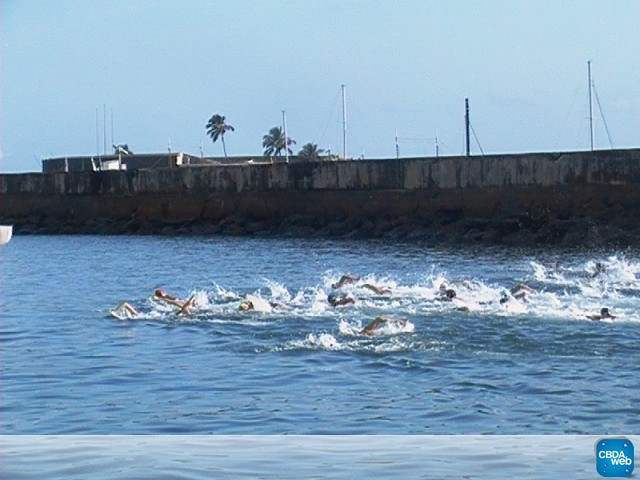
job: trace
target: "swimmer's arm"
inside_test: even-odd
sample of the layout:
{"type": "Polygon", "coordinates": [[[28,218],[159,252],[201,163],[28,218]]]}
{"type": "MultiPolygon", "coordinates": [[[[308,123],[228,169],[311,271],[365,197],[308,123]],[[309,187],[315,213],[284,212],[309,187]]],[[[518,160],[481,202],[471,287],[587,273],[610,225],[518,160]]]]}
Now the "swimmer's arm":
{"type": "Polygon", "coordinates": [[[167,301],[176,306],[181,307],[184,305],[179,301],[175,299],[171,299],[167,301]]]}
{"type": "Polygon", "coordinates": [[[360,277],[349,275],[343,275],[336,284],[332,285],[333,288],[340,288],[344,285],[348,283],[352,283],[358,281],[360,277]]]}
{"type": "Polygon", "coordinates": [[[188,301],[183,304],[182,305],[177,302],[180,307],[179,314],[185,314],[189,315],[191,314],[190,307],[194,306],[194,303],[195,295],[192,295],[189,299],[188,301]]]}
{"type": "Polygon", "coordinates": [[[387,322],[388,320],[389,319],[383,317],[379,317],[375,319],[360,332],[363,334],[368,335],[372,335],[375,330],[382,324],[387,322]]]}
{"type": "Polygon", "coordinates": [[[392,292],[388,289],[379,287],[371,284],[366,283],[362,286],[374,292],[379,295],[382,295],[387,294],[392,292]]]}
{"type": "Polygon", "coordinates": [[[182,307],[183,304],[173,297],[166,297],[154,296],[153,299],[157,301],[162,301],[168,304],[173,305],[178,307],[182,307]]]}
{"type": "Polygon", "coordinates": [[[124,308],[134,316],[138,316],[139,314],[139,313],[133,306],[126,302],[123,305],[124,308]]]}
{"type": "Polygon", "coordinates": [[[127,312],[133,316],[138,316],[139,312],[130,304],[128,302],[124,301],[119,304],[113,311],[123,310],[127,312]]]}

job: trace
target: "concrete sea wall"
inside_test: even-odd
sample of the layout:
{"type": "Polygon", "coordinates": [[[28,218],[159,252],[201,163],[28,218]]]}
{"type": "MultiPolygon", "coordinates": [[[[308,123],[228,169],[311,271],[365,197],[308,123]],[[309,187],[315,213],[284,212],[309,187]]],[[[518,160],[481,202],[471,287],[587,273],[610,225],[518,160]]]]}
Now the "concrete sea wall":
{"type": "Polygon", "coordinates": [[[206,166],[116,171],[0,175],[0,223],[14,224],[15,233],[117,233],[278,234],[358,237],[423,238],[433,240],[530,244],[636,244],[640,222],[640,149],[602,151],[432,158],[206,166]]]}

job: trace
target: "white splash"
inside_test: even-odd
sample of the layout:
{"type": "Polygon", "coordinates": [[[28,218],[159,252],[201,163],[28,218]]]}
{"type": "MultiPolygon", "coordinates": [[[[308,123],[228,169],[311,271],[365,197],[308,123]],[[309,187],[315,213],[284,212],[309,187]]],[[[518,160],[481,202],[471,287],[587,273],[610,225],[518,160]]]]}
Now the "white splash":
{"type": "Polygon", "coordinates": [[[306,347],[326,349],[329,350],[337,350],[342,348],[340,344],[333,335],[326,333],[322,333],[317,335],[313,334],[308,334],[305,340],[304,344],[306,347]]]}

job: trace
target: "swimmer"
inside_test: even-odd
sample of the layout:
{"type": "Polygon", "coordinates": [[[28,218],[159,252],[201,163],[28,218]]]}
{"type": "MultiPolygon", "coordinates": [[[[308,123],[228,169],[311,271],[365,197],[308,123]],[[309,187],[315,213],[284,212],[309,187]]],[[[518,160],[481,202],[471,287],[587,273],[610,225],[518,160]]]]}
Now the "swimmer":
{"type": "Polygon", "coordinates": [[[612,319],[612,320],[616,318],[616,316],[611,315],[608,309],[609,308],[602,308],[600,312],[600,315],[587,315],[587,318],[591,319],[596,321],[606,319],[612,319]]]}
{"type": "Polygon", "coordinates": [[[244,299],[240,303],[238,307],[239,311],[249,311],[256,310],[266,312],[270,311],[270,308],[278,308],[282,307],[282,304],[276,302],[270,301],[268,302],[258,297],[255,297],[250,295],[246,295],[244,299]],[[258,303],[257,307],[254,301],[258,303]],[[254,300],[251,300],[252,297],[254,300]]]}
{"type": "Polygon", "coordinates": [[[605,266],[600,262],[596,262],[595,267],[595,271],[592,275],[592,278],[594,278],[601,274],[602,273],[606,273],[607,271],[605,266]]]}
{"type": "Polygon", "coordinates": [[[350,275],[343,275],[339,280],[338,282],[332,285],[332,288],[337,289],[341,288],[343,285],[357,282],[360,278],[356,276],[350,275]]]}
{"type": "MultiPolygon", "coordinates": [[[[537,293],[535,289],[532,288],[525,284],[520,283],[514,286],[510,291],[511,295],[518,300],[526,300],[527,294],[537,293]]],[[[504,295],[500,302],[505,304],[505,297],[504,295]]]]}
{"type": "Polygon", "coordinates": [[[436,298],[436,300],[449,302],[450,301],[457,297],[457,292],[443,281],[438,288],[438,295],[436,298]]]}
{"type": "Polygon", "coordinates": [[[154,293],[153,298],[157,300],[161,300],[172,305],[182,308],[183,304],[174,296],[167,294],[164,290],[157,289],[154,293]]]}
{"type": "Polygon", "coordinates": [[[179,308],[178,314],[182,314],[191,315],[191,308],[195,306],[195,295],[189,298],[186,302],[181,302],[177,297],[167,294],[164,290],[156,289],[153,298],[164,302],[179,308]]]}
{"type": "Polygon", "coordinates": [[[436,301],[447,302],[455,302],[456,310],[464,312],[470,312],[471,310],[469,306],[464,304],[464,300],[457,296],[457,294],[455,290],[451,288],[446,288],[446,285],[444,283],[439,286],[439,295],[435,299],[436,301]]]}
{"type": "Polygon", "coordinates": [[[347,295],[335,292],[330,293],[327,298],[329,304],[334,307],[339,306],[350,304],[355,304],[355,299],[347,295]]]}
{"type": "Polygon", "coordinates": [[[519,300],[526,301],[526,297],[528,293],[537,293],[537,291],[527,285],[523,284],[518,284],[510,289],[510,294],[504,293],[500,299],[499,303],[504,304],[508,302],[512,298],[519,300]]]}
{"type": "Polygon", "coordinates": [[[370,323],[360,331],[361,334],[370,336],[375,335],[376,331],[386,324],[391,322],[397,324],[402,327],[406,326],[406,321],[402,320],[395,320],[385,317],[377,317],[370,323]]]}
{"type": "Polygon", "coordinates": [[[457,297],[457,294],[455,290],[450,288],[444,288],[444,290],[442,286],[440,288],[440,293],[438,297],[436,297],[436,300],[440,301],[449,302],[453,301],[453,299],[457,297]]]}
{"type": "Polygon", "coordinates": [[[238,309],[241,311],[245,311],[254,310],[255,308],[254,304],[250,301],[248,300],[244,300],[239,304],[238,309]]]}

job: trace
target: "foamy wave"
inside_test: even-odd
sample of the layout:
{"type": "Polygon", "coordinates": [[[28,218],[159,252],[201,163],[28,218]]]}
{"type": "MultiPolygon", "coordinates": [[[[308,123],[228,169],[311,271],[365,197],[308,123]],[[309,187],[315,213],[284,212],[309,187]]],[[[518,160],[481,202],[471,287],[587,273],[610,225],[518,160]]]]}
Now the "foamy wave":
{"type": "Polygon", "coordinates": [[[298,349],[302,348],[307,349],[339,350],[343,348],[333,335],[326,333],[317,334],[309,333],[303,341],[293,341],[288,344],[289,348],[298,349]]]}
{"type": "MultiPolygon", "coordinates": [[[[314,321],[337,320],[336,334],[355,338],[362,335],[362,329],[374,318],[381,316],[396,318],[426,318],[448,312],[467,311],[477,315],[495,315],[505,317],[582,320],[606,307],[617,317],[616,321],[639,321],[634,308],[640,295],[640,263],[631,262],[621,256],[613,256],[603,259],[592,259],[566,266],[529,261],[530,272],[523,274],[510,285],[489,284],[482,278],[458,279],[433,267],[430,272],[414,283],[405,284],[395,279],[371,273],[361,276],[357,281],[344,285],[340,290],[356,299],[354,304],[333,307],[328,304],[327,297],[333,290],[332,286],[341,276],[331,272],[325,273],[319,283],[306,286],[296,291],[280,283],[265,278],[263,287],[250,291],[234,291],[214,283],[208,290],[196,289],[191,292],[196,302],[190,321],[240,322],[259,319],[260,324],[291,318],[314,321]],[[527,290],[525,298],[515,298],[510,290],[521,281],[529,282],[534,291],[527,290]],[[443,287],[456,290],[456,298],[452,301],[439,301],[443,287]],[[245,298],[253,302],[255,309],[249,312],[239,312],[238,305],[245,298]],[[389,289],[390,293],[380,295],[365,286],[367,283],[389,289]]],[[[133,305],[142,313],[136,318],[155,321],[178,322],[186,321],[186,316],[176,316],[176,307],[159,302],[148,300],[133,305]]],[[[380,327],[376,334],[389,336],[415,331],[414,323],[408,322],[403,327],[392,323],[380,327]]]]}

